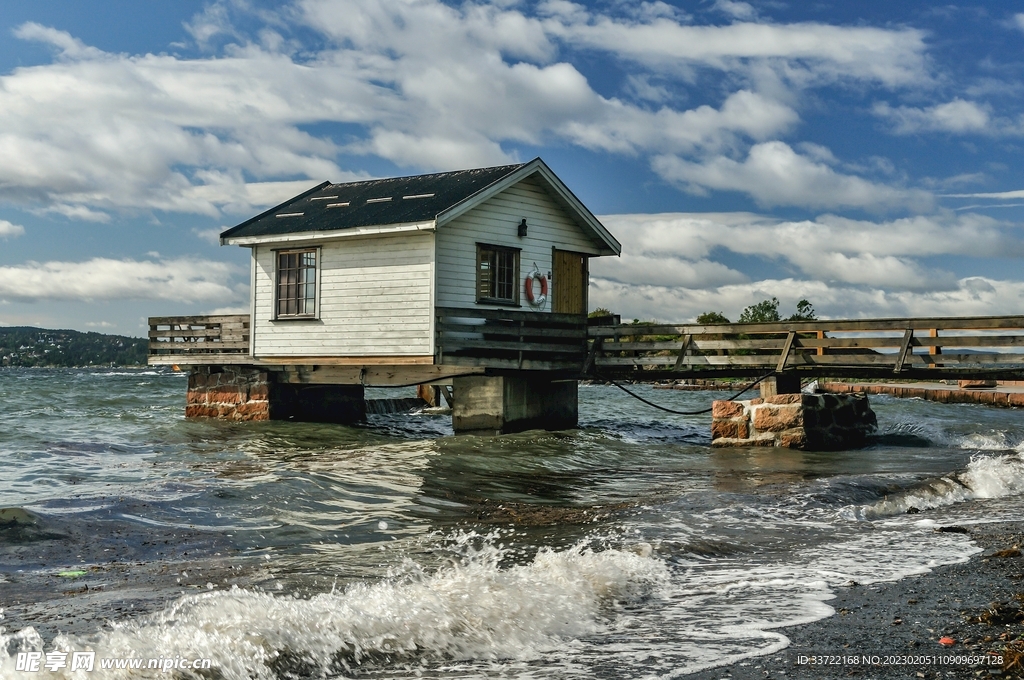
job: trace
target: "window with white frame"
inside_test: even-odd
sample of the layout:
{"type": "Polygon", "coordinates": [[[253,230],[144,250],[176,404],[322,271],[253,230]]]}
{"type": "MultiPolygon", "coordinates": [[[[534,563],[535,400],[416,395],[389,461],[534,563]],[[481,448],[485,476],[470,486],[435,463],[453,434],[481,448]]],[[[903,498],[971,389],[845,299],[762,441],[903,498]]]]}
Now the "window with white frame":
{"type": "Polygon", "coordinates": [[[519,249],[477,243],[477,302],[484,303],[519,305],[519,249]]]}
{"type": "Polygon", "coordinates": [[[276,318],[310,318],[316,316],[317,249],[307,249],[303,250],[277,251],[276,318]]]}

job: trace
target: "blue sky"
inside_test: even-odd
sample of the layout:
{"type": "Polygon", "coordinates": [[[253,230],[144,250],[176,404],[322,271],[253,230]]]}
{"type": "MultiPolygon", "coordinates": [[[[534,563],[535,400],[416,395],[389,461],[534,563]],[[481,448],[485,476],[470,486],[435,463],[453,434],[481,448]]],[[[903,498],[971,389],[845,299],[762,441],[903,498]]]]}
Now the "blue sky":
{"type": "Polygon", "coordinates": [[[787,312],[804,296],[828,317],[1011,314],[1022,311],[1024,242],[1024,5],[994,1],[938,6],[930,2],[608,2],[577,4],[565,0],[444,3],[433,0],[334,0],[179,2],[7,2],[0,7],[0,322],[143,335],[147,316],[245,309],[248,292],[248,250],[216,246],[216,233],[322,180],[338,181],[491,165],[542,157],[623,242],[623,257],[595,260],[590,301],[632,317],[684,321],[711,309],[735,318],[743,307],[774,294],[787,312]]]}

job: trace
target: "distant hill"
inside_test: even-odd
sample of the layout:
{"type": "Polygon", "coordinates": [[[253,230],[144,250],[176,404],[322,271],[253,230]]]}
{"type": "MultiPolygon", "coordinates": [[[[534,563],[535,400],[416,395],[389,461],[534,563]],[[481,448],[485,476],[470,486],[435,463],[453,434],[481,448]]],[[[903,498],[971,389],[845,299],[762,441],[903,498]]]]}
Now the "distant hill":
{"type": "Polygon", "coordinates": [[[109,335],[92,332],[84,333],[72,330],[53,330],[31,327],[0,327],[0,367],[68,367],[145,365],[148,351],[148,339],[109,335]]]}

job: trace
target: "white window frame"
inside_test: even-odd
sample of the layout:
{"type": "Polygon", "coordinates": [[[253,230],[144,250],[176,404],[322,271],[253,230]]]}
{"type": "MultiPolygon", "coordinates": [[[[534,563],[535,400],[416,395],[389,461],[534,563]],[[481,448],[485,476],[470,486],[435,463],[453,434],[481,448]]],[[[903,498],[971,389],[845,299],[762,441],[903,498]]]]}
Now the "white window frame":
{"type": "Polygon", "coordinates": [[[322,249],[320,246],[273,249],[273,293],[271,302],[273,314],[271,318],[275,321],[298,321],[319,320],[321,313],[321,284],[323,263],[322,258],[322,249]],[[292,314],[280,314],[280,255],[308,253],[313,252],[315,259],[314,292],[313,301],[314,313],[292,314]]]}

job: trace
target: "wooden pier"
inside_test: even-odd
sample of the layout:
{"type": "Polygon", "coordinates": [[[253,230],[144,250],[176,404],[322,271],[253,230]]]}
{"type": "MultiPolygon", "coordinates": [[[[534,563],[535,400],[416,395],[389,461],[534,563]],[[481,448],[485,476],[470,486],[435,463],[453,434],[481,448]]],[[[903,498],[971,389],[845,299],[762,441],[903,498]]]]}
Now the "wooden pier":
{"type": "Polygon", "coordinates": [[[1024,372],[1024,316],[994,316],[990,317],[894,318],[709,325],[665,324],[623,324],[589,327],[590,346],[582,372],[588,376],[653,380],[680,378],[711,378],[757,376],[770,372],[785,376],[920,380],[983,378],[1018,379],[1024,372]]]}
{"type": "Polygon", "coordinates": [[[676,324],[622,324],[576,315],[473,308],[436,307],[433,332],[434,355],[425,357],[319,356],[254,356],[248,315],[163,317],[150,318],[150,364],[190,368],[186,416],[251,420],[283,419],[352,422],[366,416],[363,388],[429,384],[453,387],[452,424],[457,432],[509,432],[532,428],[564,429],[576,426],[578,414],[577,379],[655,382],[667,379],[749,377],[762,378],[760,398],[741,402],[715,402],[712,427],[714,445],[837,448],[859,445],[876,423],[863,394],[798,395],[802,381],[813,378],[840,378],[937,381],[943,379],[1018,379],[1024,376],[1024,316],[902,319],[870,319],[710,325],[676,324]]]}
{"type": "Polygon", "coordinates": [[[806,377],[923,380],[983,378],[1019,379],[1024,376],[1024,316],[864,319],[715,325],[655,324],[588,325],[580,315],[477,309],[437,308],[434,357],[414,361],[356,356],[261,357],[251,355],[248,315],[150,317],[149,365],[249,365],[282,373],[286,382],[381,386],[434,381],[455,375],[518,371],[554,371],[584,378],[600,377],[649,380],[759,376],[769,372],[806,377]]]}

